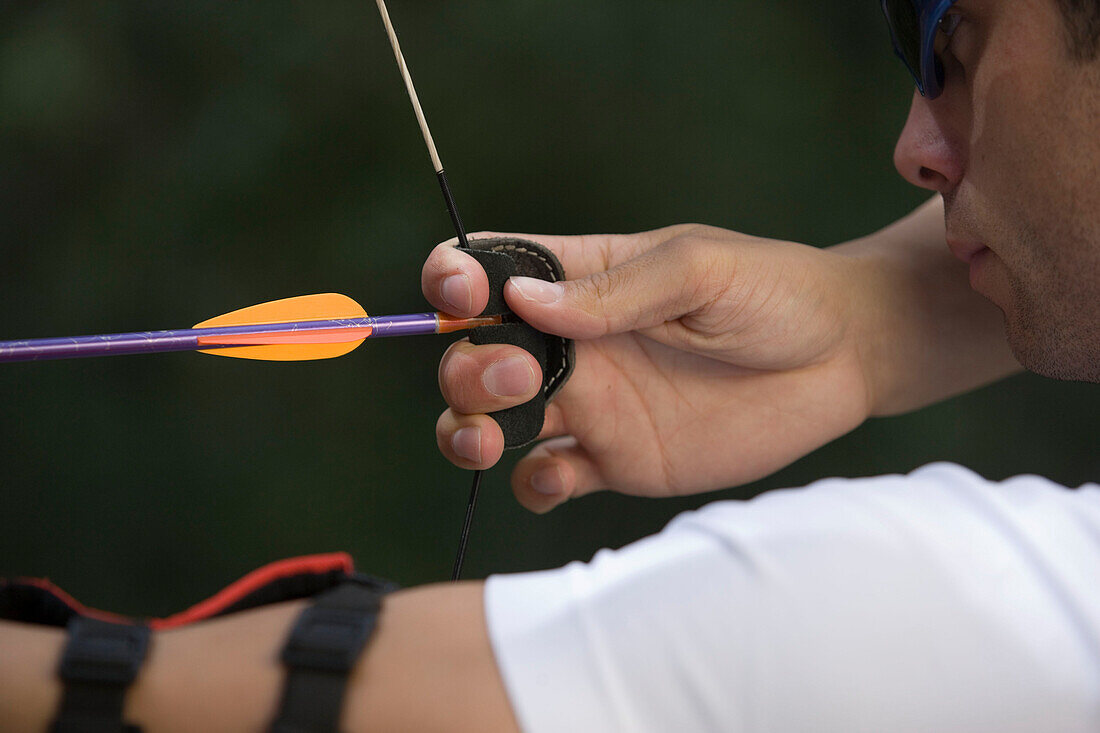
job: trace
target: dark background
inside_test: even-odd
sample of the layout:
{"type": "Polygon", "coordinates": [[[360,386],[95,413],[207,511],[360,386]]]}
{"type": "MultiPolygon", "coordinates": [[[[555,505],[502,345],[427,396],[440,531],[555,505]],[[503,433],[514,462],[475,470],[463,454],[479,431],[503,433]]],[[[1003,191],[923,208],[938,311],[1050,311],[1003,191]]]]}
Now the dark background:
{"type": "MultiPolygon", "coordinates": [[[[6,2],[0,10],[0,339],[180,327],[255,302],[313,292],[343,291],[377,314],[422,310],[419,269],[431,246],[453,234],[375,8],[372,2],[6,2]]],[[[636,231],[690,220],[823,246],[867,233],[902,215],[926,197],[899,179],[891,165],[892,144],[906,113],[912,86],[891,52],[877,3],[823,7],[818,1],[393,0],[392,14],[465,219],[471,229],[567,233],[636,231]]],[[[445,579],[453,558],[470,477],[437,455],[432,428],[442,407],[434,373],[448,337],[372,341],[341,360],[295,364],[259,363],[185,354],[5,365],[0,371],[0,574],[48,575],[88,603],[131,613],[163,614],[188,605],[263,562],[296,554],[347,548],[362,568],[410,584],[445,579]]],[[[683,509],[827,476],[902,472],[939,458],[963,463],[994,479],[1032,471],[1073,486],[1100,476],[1095,434],[1100,389],[1022,376],[908,416],[874,421],[765,481],[713,495],[657,501],[600,494],[538,518],[517,507],[506,484],[510,460],[487,474],[466,576],[555,566],[654,531],[683,509]]]]}

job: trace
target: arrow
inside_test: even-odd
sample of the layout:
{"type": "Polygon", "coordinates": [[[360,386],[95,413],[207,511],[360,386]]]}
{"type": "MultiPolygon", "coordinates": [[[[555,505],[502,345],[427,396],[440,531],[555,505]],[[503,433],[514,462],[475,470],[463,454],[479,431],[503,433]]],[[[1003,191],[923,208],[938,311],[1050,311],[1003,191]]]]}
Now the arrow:
{"type": "Polygon", "coordinates": [[[288,298],[243,308],[199,323],[190,329],[152,331],[10,341],[0,341],[0,363],[9,362],[198,350],[203,353],[239,358],[275,361],[295,361],[333,358],[349,353],[369,338],[446,333],[500,323],[501,316],[459,318],[435,312],[370,317],[358,303],[344,295],[329,293],[288,298]]]}

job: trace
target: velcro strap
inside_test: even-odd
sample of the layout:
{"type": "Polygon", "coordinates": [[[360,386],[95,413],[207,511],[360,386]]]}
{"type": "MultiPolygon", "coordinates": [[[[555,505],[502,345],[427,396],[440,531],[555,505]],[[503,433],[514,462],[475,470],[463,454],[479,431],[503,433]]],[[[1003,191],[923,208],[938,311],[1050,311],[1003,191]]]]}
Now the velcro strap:
{"type": "Polygon", "coordinates": [[[288,669],[280,710],[270,730],[274,733],[333,733],[337,731],[344,698],[347,678],[374,629],[383,596],[397,587],[392,584],[364,575],[354,575],[338,587],[323,594],[299,616],[281,653],[281,659],[288,669]]]}
{"type": "Polygon", "coordinates": [[[540,332],[518,318],[505,303],[503,292],[505,283],[512,276],[526,276],[554,282],[566,279],[564,269],[555,255],[543,245],[519,238],[493,238],[471,241],[469,248],[462,248],[480,263],[488,276],[490,292],[488,304],[482,315],[503,315],[503,324],[479,327],[470,332],[470,341],[475,344],[508,344],[518,346],[532,354],[539,363],[543,374],[542,390],[529,402],[490,414],[502,429],[506,448],[520,447],[535,440],[543,427],[546,405],[565,383],[572,372],[575,361],[575,350],[572,340],[540,332]]]}
{"type": "Polygon", "coordinates": [[[65,685],[58,714],[51,728],[51,733],[139,733],[138,727],[124,723],[122,719],[126,691],[137,675],[146,656],[150,637],[150,630],[146,625],[113,623],[85,617],[74,617],[68,624],[69,637],[62,657],[59,674],[65,685]]]}

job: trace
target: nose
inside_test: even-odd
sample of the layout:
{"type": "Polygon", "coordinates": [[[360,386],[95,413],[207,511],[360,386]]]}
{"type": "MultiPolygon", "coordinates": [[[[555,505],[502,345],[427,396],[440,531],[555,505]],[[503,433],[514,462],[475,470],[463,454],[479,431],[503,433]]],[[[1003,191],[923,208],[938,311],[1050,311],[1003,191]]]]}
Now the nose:
{"type": "Polygon", "coordinates": [[[965,149],[957,135],[953,134],[946,116],[945,102],[942,97],[935,101],[930,101],[915,91],[909,115],[896,145],[894,156],[895,167],[902,176],[912,184],[944,194],[953,189],[961,181],[965,168],[965,149]]]}

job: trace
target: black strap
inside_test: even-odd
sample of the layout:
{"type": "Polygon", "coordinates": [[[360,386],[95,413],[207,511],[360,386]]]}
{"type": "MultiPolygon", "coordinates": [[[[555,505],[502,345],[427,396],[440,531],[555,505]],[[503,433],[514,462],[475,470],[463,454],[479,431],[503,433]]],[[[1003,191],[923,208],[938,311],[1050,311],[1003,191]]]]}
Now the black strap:
{"type": "Polygon", "coordinates": [[[125,693],[136,677],[146,656],[151,633],[146,625],[113,623],[77,616],[68,623],[69,638],[62,656],[59,674],[65,685],[58,714],[51,728],[51,733],[140,733],[140,727],[124,723],[122,719],[125,693]]]}
{"type": "Polygon", "coordinates": [[[298,618],[282,651],[281,659],[288,669],[280,710],[271,729],[272,733],[333,733],[337,731],[348,676],[374,629],[383,596],[396,586],[367,576],[354,575],[341,585],[321,595],[298,618]]]}

